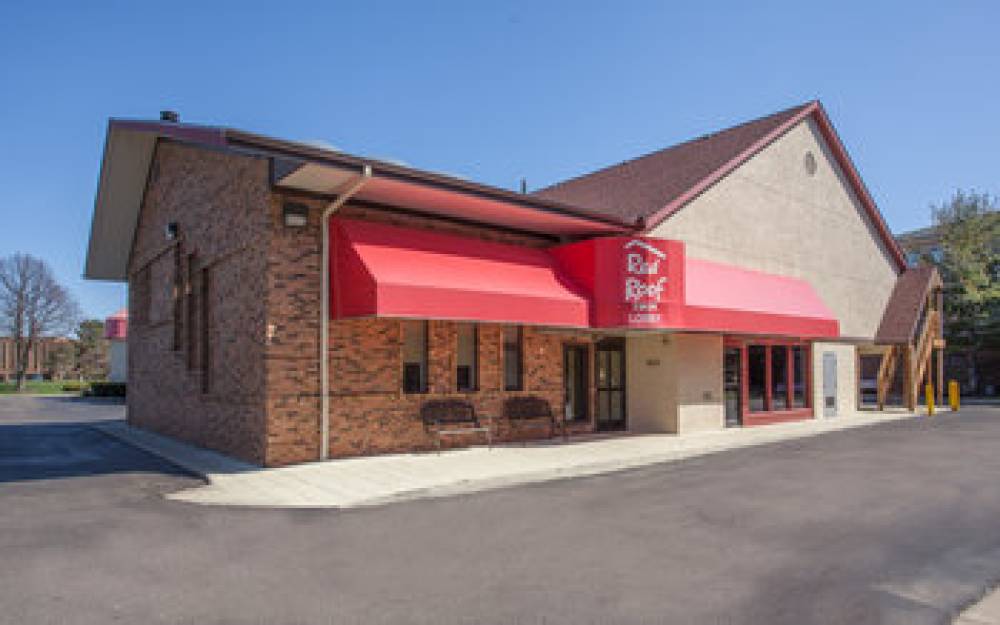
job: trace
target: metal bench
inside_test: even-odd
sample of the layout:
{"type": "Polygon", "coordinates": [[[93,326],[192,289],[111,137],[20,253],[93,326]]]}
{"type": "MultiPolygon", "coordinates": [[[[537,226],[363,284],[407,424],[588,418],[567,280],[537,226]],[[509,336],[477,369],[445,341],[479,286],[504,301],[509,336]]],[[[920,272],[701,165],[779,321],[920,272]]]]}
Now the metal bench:
{"type": "Polygon", "coordinates": [[[449,435],[461,435],[474,432],[482,432],[486,434],[488,445],[492,449],[492,431],[490,419],[486,418],[487,422],[484,426],[477,416],[473,405],[467,401],[459,400],[430,400],[421,404],[420,415],[426,431],[434,433],[438,452],[441,448],[441,437],[449,435]]]}
{"type": "Polygon", "coordinates": [[[507,398],[503,404],[503,416],[511,424],[512,429],[533,428],[543,427],[549,429],[550,437],[555,435],[557,430],[561,429],[564,440],[567,436],[565,424],[557,418],[548,401],[540,397],[534,396],[518,396],[507,398]]]}

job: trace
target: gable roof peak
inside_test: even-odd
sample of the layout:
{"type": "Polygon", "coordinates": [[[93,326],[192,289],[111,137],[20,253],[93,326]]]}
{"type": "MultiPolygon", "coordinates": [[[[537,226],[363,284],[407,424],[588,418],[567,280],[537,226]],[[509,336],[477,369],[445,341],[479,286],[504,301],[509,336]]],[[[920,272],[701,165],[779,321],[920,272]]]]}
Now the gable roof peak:
{"type": "Polygon", "coordinates": [[[683,195],[707,177],[777,130],[782,130],[792,120],[797,121],[819,107],[819,102],[814,100],[727,128],[710,133],[566,180],[534,192],[538,197],[566,202],[619,215],[623,220],[635,223],[648,222],[650,217],[683,195]]]}
{"type": "Polygon", "coordinates": [[[703,136],[546,187],[534,193],[539,198],[562,202],[614,215],[647,231],[675,213],[807,118],[812,118],[895,262],[900,272],[906,265],[903,255],[849,156],[819,100],[811,101],[703,136]]]}

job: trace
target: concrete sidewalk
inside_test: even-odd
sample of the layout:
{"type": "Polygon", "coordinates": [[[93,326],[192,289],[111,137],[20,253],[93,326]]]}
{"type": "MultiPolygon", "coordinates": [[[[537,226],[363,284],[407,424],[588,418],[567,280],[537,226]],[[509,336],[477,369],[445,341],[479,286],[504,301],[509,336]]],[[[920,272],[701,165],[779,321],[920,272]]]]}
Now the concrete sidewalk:
{"type": "Polygon", "coordinates": [[[719,451],[793,439],[913,417],[912,412],[874,413],[867,412],[831,418],[748,428],[740,428],[679,436],[666,434],[598,436],[564,442],[558,440],[497,446],[493,448],[475,447],[434,453],[386,455],[315,462],[287,467],[264,469],[132,427],[120,422],[94,424],[99,430],[154,454],[206,478],[207,485],[170,494],[171,499],[204,504],[271,507],[359,507],[423,497],[436,497],[522,484],[605,473],[698,456],[719,451]]]}

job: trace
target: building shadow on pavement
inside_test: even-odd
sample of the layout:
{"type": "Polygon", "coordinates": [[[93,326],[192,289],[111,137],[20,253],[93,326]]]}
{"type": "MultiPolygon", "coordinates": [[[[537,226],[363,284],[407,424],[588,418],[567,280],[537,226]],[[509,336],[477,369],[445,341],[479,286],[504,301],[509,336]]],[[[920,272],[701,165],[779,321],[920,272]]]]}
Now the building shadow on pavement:
{"type": "Polygon", "coordinates": [[[90,477],[113,474],[156,474],[191,478],[193,474],[164,460],[117,440],[92,427],[93,420],[76,421],[0,424],[0,484],[38,480],[47,480],[77,477],[90,477]]]}

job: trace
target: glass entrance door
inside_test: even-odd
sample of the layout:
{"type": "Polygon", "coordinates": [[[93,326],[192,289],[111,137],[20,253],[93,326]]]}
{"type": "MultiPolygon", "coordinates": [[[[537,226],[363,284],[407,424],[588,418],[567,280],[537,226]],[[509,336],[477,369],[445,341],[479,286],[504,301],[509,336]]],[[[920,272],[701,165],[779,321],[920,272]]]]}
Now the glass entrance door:
{"type": "Polygon", "coordinates": [[[738,348],[726,348],[724,352],[724,385],[725,421],[727,428],[741,425],[741,371],[742,350],[738,348]]]}
{"type": "Polygon", "coordinates": [[[621,430],[626,428],[625,364],[625,340],[620,338],[603,339],[595,345],[597,410],[596,419],[597,430],[621,430]]]}

